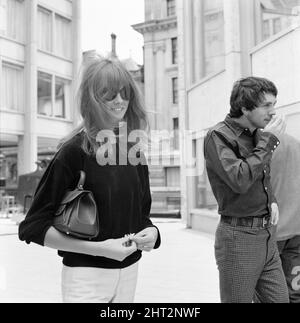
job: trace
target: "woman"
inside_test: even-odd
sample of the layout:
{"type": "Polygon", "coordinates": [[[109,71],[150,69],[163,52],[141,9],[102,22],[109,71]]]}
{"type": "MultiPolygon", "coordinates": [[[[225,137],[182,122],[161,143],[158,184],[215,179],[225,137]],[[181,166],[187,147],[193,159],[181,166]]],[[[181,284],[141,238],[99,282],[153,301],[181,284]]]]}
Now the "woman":
{"type": "MultiPolygon", "coordinates": [[[[100,163],[105,158],[98,153],[107,143],[99,142],[99,133],[103,132],[117,133],[116,128],[120,121],[129,133],[135,130],[146,130],[147,121],[138,89],[130,74],[119,61],[97,57],[92,57],[85,65],[79,90],[79,102],[83,123],[65,139],[44,174],[39,184],[31,207],[25,219],[19,226],[19,238],[28,243],[32,242],[59,250],[58,254],[63,257],[62,284],[63,302],[133,302],[137,278],[137,264],[143,250],[149,251],[160,246],[160,237],[158,229],[154,226],[149,218],[151,199],[149,186],[148,167],[143,163],[136,164],[100,163]],[[87,241],[70,237],[56,230],[53,226],[54,213],[66,191],[74,189],[77,183],[79,170],[84,170],[86,177],[84,188],[93,192],[99,213],[100,233],[95,241],[87,241]]],[[[112,150],[116,152],[117,157],[124,156],[124,149],[118,154],[120,139],[116,139],[112,144],[112,150]]]]}

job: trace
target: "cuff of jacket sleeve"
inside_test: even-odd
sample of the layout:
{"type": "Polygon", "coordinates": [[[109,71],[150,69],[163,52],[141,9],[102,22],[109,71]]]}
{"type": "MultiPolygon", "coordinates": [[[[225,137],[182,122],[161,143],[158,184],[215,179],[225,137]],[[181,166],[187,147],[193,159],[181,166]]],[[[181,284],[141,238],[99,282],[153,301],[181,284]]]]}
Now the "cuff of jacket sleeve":
{"type": "Polygon", "coordinates": [[[18,230],[18,234],[20,241],[25,241],[28,245],[32,242],[42,246],[44,246],[44,242],[45,236],[47,232],[52,225],[53,224],[53,220],[46,220],[44,224],[43,222],[42,228],[38,230],[34,230],[34,227],[38,227],[38,224],[33,224],[33,226],[29,225],[26,221],[26,219],[20,223],[18,230]]]}
{"type": "Polygon", "coordinates": [[[279,145],[280,143],[279,139],[273,134],[269,132],[261,132],[260,135],[261,139],[265,142],[266,142],[266,146],[267,150],[273,153],[279,145]]]}
{"type": "Polygon", "coordinates": [[[154,227],[156,228],[158,233],[156,243],[155,241],[154,249],[158,249],[160,246],[161,242],[161,238],[159,228],[158,230],[157,226],[153,225],[148,226],[150,227],[154,227]]]}
{"type": "Polygon", "coordinates": [[[41,245],[41,246],[45,246],[44,241],[45,243],[45,237],[48,231],[53,225],[53,221],[50,222],[49,220],[49,224],[48,222],[46,226],[45,226],[43,231],[40,237],[39,241],[35,242],[37,243],[41,245]]]}

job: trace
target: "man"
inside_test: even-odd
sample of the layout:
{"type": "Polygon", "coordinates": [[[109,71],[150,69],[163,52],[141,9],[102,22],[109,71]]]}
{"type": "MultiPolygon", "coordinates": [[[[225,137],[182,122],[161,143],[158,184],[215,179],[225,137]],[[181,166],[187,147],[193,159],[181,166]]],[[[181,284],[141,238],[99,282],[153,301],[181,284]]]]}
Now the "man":
{"type": "Polygon", "coordinates": [[[242,302],[249,303],[256,299],[262,302],[268,302],[281,303],[288,302],[288,292],[275,239],[275,226],[278,221],[279,213],[277,204],[272,192],[270,181],[270,163],[273,153],[280,143],[276,135],[284,131],[284,123],[282,119],[275,117],[275,109],[277,90],[274,84],[266,79],[255,77],[248,77],[235,82],[231,95],[230,104],[230,113],[223,122],[218,123],[210,130],[205,138],[204,151],[208,175],[212,189],[217,201],[221,218],[216,232],[215,249],[215,255],[219,272],[221,302],[242,302]]]}
{"type": "Polygon", "coordinates": [[[278,203],[280,215],[276,235],[278,247],[289,291],[290,303],[300,303],[300,141],[291,136],[286,134],[279,135],[280,145],[273,156],[271,164],[271,184],[278,203]]]}

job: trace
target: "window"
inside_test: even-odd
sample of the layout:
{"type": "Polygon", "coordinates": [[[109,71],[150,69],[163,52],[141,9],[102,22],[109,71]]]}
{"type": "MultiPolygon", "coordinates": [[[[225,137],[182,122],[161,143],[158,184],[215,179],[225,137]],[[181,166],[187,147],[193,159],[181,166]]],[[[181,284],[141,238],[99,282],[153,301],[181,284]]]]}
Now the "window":
{"type": "Polygon", "coordinates": [[[179,119],[177,118],[173,118],[173,131],[174,135],[173,142],[173,148],[174,150],[178,150],[179,148],[179,119]]]}
{"type": "Polygon", "coordinates": [[[55,36],[56,42],[56,46],[55,46],[57,54],[64,57],[71,58],[71,21],[59,15],[55,15],[56,31],[56,38],[55,36]]]}
{"type": "Polygon", "coordinates": [[[19,112],[23,112],[24,110],[24,68],[16,66],[12,64],[4,63],[2,66],[1,90],[1,107],[11,110],[19,112]]]}
{"type": "Polygon", "coordinates": [[[177,64],[177,39],[176,37],[171,39],[172,49],[172,64],[177,64]]]}
{"type": "Polygon", "coordinates": [[[175,0],[167,0],[167,16],[172,16],[176,15],[176,4],[175,0]]]}
{"type": "Polygon", "coordinates": [[[38,114],[51,116],[52,112],[52,76],[46,73],[40,72],[38,72],[38,114]]]}
{"type": "Polygon", "coordinates": [[[191,29],[192,38],[191,49],[192,70],[191,81],[193,83],[199,82],[203,78],[211,74],[219,72],[225,68],[225,51],[224,28],[224,0],[202,0],[200,1],[190,1],[190,7],[189,9],[192,14],[191,29]]]}
{"type": "Polygon", "coordinates": [[[178,104],[178,78],[176,77],[177,78],[172,78],[172,103],[174,104],[178,104]]]}
{"type": "Polygon", "coordinates": [[[53,51],[53,47],[52,22],[52,13],[44,8],[38,7],[38,30],[37,28],[38,36],[38,45],[39,49],[51,52],[53,51]]]}
{"type": "Polygon", "coordinates": [[[64,17],[46,9],[38,6],[38,45],[39,49],[67,58],[71,58],[72,54],[72,21],[64,17]]]}
{"type": "Polygon", "coordinates": [[[262,27],[262,34],[261,39],[265,40],[283,30],[286,28],[290,27],[293,21],[293,8],[300,6],[300,0],[260,0],[261,5],[262,27]]]}
{"type": "Polygon", "coordinates": [[[264,22],[263,20],[263,40],[264,40],[270,37],[271,33],[270,28],[270,24],[269,20],[265,20],[264,22]]]}
{"type": "Polygon", "coordinates": [[[66,105],[66,101],[69,91],[68,92],[69,82],[61,78],[57,77],[55,79],[55,97],[54,116],[56,117],[65,118],[66,105]]]}
{"type": "Polygon", "coordinates": [[[275,34],[281,31],[282,27],[281,29],[281,20],[280,18],[277,18],[273,19],[273,30],[274,34],[275,34]]]}
{"type": "Polygon", "coordinates": [[[70,87],[71,82],[62,78],[55,76],[42,72],[38,72],[38,114],[53,117],[66,118],[66,108],[69,101],[70,87]]]}
{"type": "Polygon", "coordinates": [[[179,167],[167,167],[166,169],[165,167],[166,177],[165,175],[166,181],[166,186],[169,187],[179,187],[180,185],[180,171],[179,167]]]}
{"type": "Polygon", "coordinates": [[[15,186],[16,187],[18,182],[18,178],[17,161],[17,157],[14,156],[10,157],[7,156],[6,159],[6,186],[9,187],[15,186]]]}
{"type": "Polygon", "coordinates": [[[25,42],[25,33],[26,29],[25,16],[25,0],[0,0],[0,34],[16,40],[21,42],[25,42]]]}
{"type": "Polygon", "coordinates": [[[224,31],[223,0],[218,1],[213,1],[205,0],[204,3],[204,53],[203,51],[204,58],[204,62],[203,71],[205,76],[218,71],[224,68],[225,64],[225,54],[224,31]]]}

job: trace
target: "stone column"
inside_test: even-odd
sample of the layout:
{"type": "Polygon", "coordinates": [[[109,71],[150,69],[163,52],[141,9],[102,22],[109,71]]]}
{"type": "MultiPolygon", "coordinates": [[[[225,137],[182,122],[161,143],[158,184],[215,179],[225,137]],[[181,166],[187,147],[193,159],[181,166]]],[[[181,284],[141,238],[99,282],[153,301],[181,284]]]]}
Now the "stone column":
{"type": "Polygon", "coordinates": [[[256,11],[255,6],[256,8],[256,3],[252,1],[240,1],[240,21],[242,22],[240,25],[241,52],[241,72],[243,77],[251,75],[251,60],[249,52],[255,45],[255,31],[256,11]]]}
{"type": "Polygon", "coordinates": [[[232,88],[234,82],[241,77],[242,73],[242,62],[241,58],[242,54],[241,49],[240,19],[240,0],[224,0],[224,28],[225,50],[225,56],[226,82],[226,93],[228,93],[228,98],[227,102],[229,102],[229,99],[232,88]]]}
{"type": "Polygon", "coordinates": [[[144,72],[145,84],[148,86],[145,86],[145,104],[147,112],[149,117],[150,127],[152,130],[157,128],[156,121],[156,112],[155,81],[155,61],[153,51],[153,42],[145,42],[144,49],[144,72]]]}
{"type": "Polygon", "coordinates": [[[167,108],[163,106],[164,100],[165,90],[164,92],[165,84],[165,72],[164,55],[166,50],[166,46],[164,41],[159,41],[154,44],[153,52],[155,61],[155,67],[154,76],[156,80],[155,83],[156,106],[155,108],[157,113],[156,116],[156,129],[163,130],[165,129],[164,120],[164,110],[167,108]]]}
{"type": "Polygon", "coordinates": [[[187,161],[186,159],[187,143],[186,139],[184,135],[188,127],[188,122],[187,101],[186,90],[188,81],[187,80],[190,70],[191,63],[189,62],[190,56],[190,52],[189,47],[190,41],[187,23],[188,19],[187,5],[189,5],[189,1],[183,0],[177,0],[177,6],[178,46],[178,87],[179,105],[178,103],[179,111],[179,130],[180,136],[179,140],[180,146],[180,181],[181,185],[180,189],[181,193],[181,212],[182,220],[186,223],[187,227],[190,227],[190,220],[187,191],[188,181],[186,165],[187,161]]]}
{"type": "Polygon", "coordinates": [[[194,44],[194,48],[195,54],[194,52],[195,62],[194,70],[195,75],[194,76],[195,82],[197,82],[203,77],[205,72],[204,69],[204,34],[203,5],[204,5],[202,0],[194,0],[193,5],[193,19],[194,23],[193,24],[194,28],[193,33],[194,44]]]}
{"type": "Polygon", "coordinates": [[[25,173],[31,172],[36,169],[36,165],[38,149],[37,128],[37,32],[36,34],[37,26],[37,0],[30,0],[26,2],[27,32],[27,42],[25,54],[25,103],[24,126],[24,136],[19,138],[18,163],[18,174],[21,175],[25,173]]]}
{"type": "Polygon", "coordinates": [[[80,82],[80,77],[79,73],[82,60],[82,53],[81,42],[82,38],[81,29],[81,0],[77,0],[72,2],[72,11],[73,11],[72,15],[73,25],[72,23],[73,31],[73,37],[72,41],[73,47],[73,72],[72,89],[72,93],[73,103],[71,107],[71,114],[73,117],[73,123],[75,127],[81,119],[79,107],[76,98],[77,92],[80,82]]]}
{"type": "Polygon", "coordinates": [[[186,89],[192,85],[195,81],[194,61],[195,61],[194,39],[193,34],[194,33],[193,26],[193,0],[185,0],[179,8],[178,8],[180,12],[181,18],[177,15],[178,19],[182,20],[180,28],[178,25],[178,32],[182,34],[182,43],[181,45],[183,50],[184,60],[182,63],[184,64],[186,89]]]}
{"type": "Polygon", "coordinates": [[[255,25],[255,43],[256,45],[262,42],[262,19],[263,21],[262,13],[261,4],[260,0],[254,0],[254,9],[255,17],[254,15],[255,25]]]}

